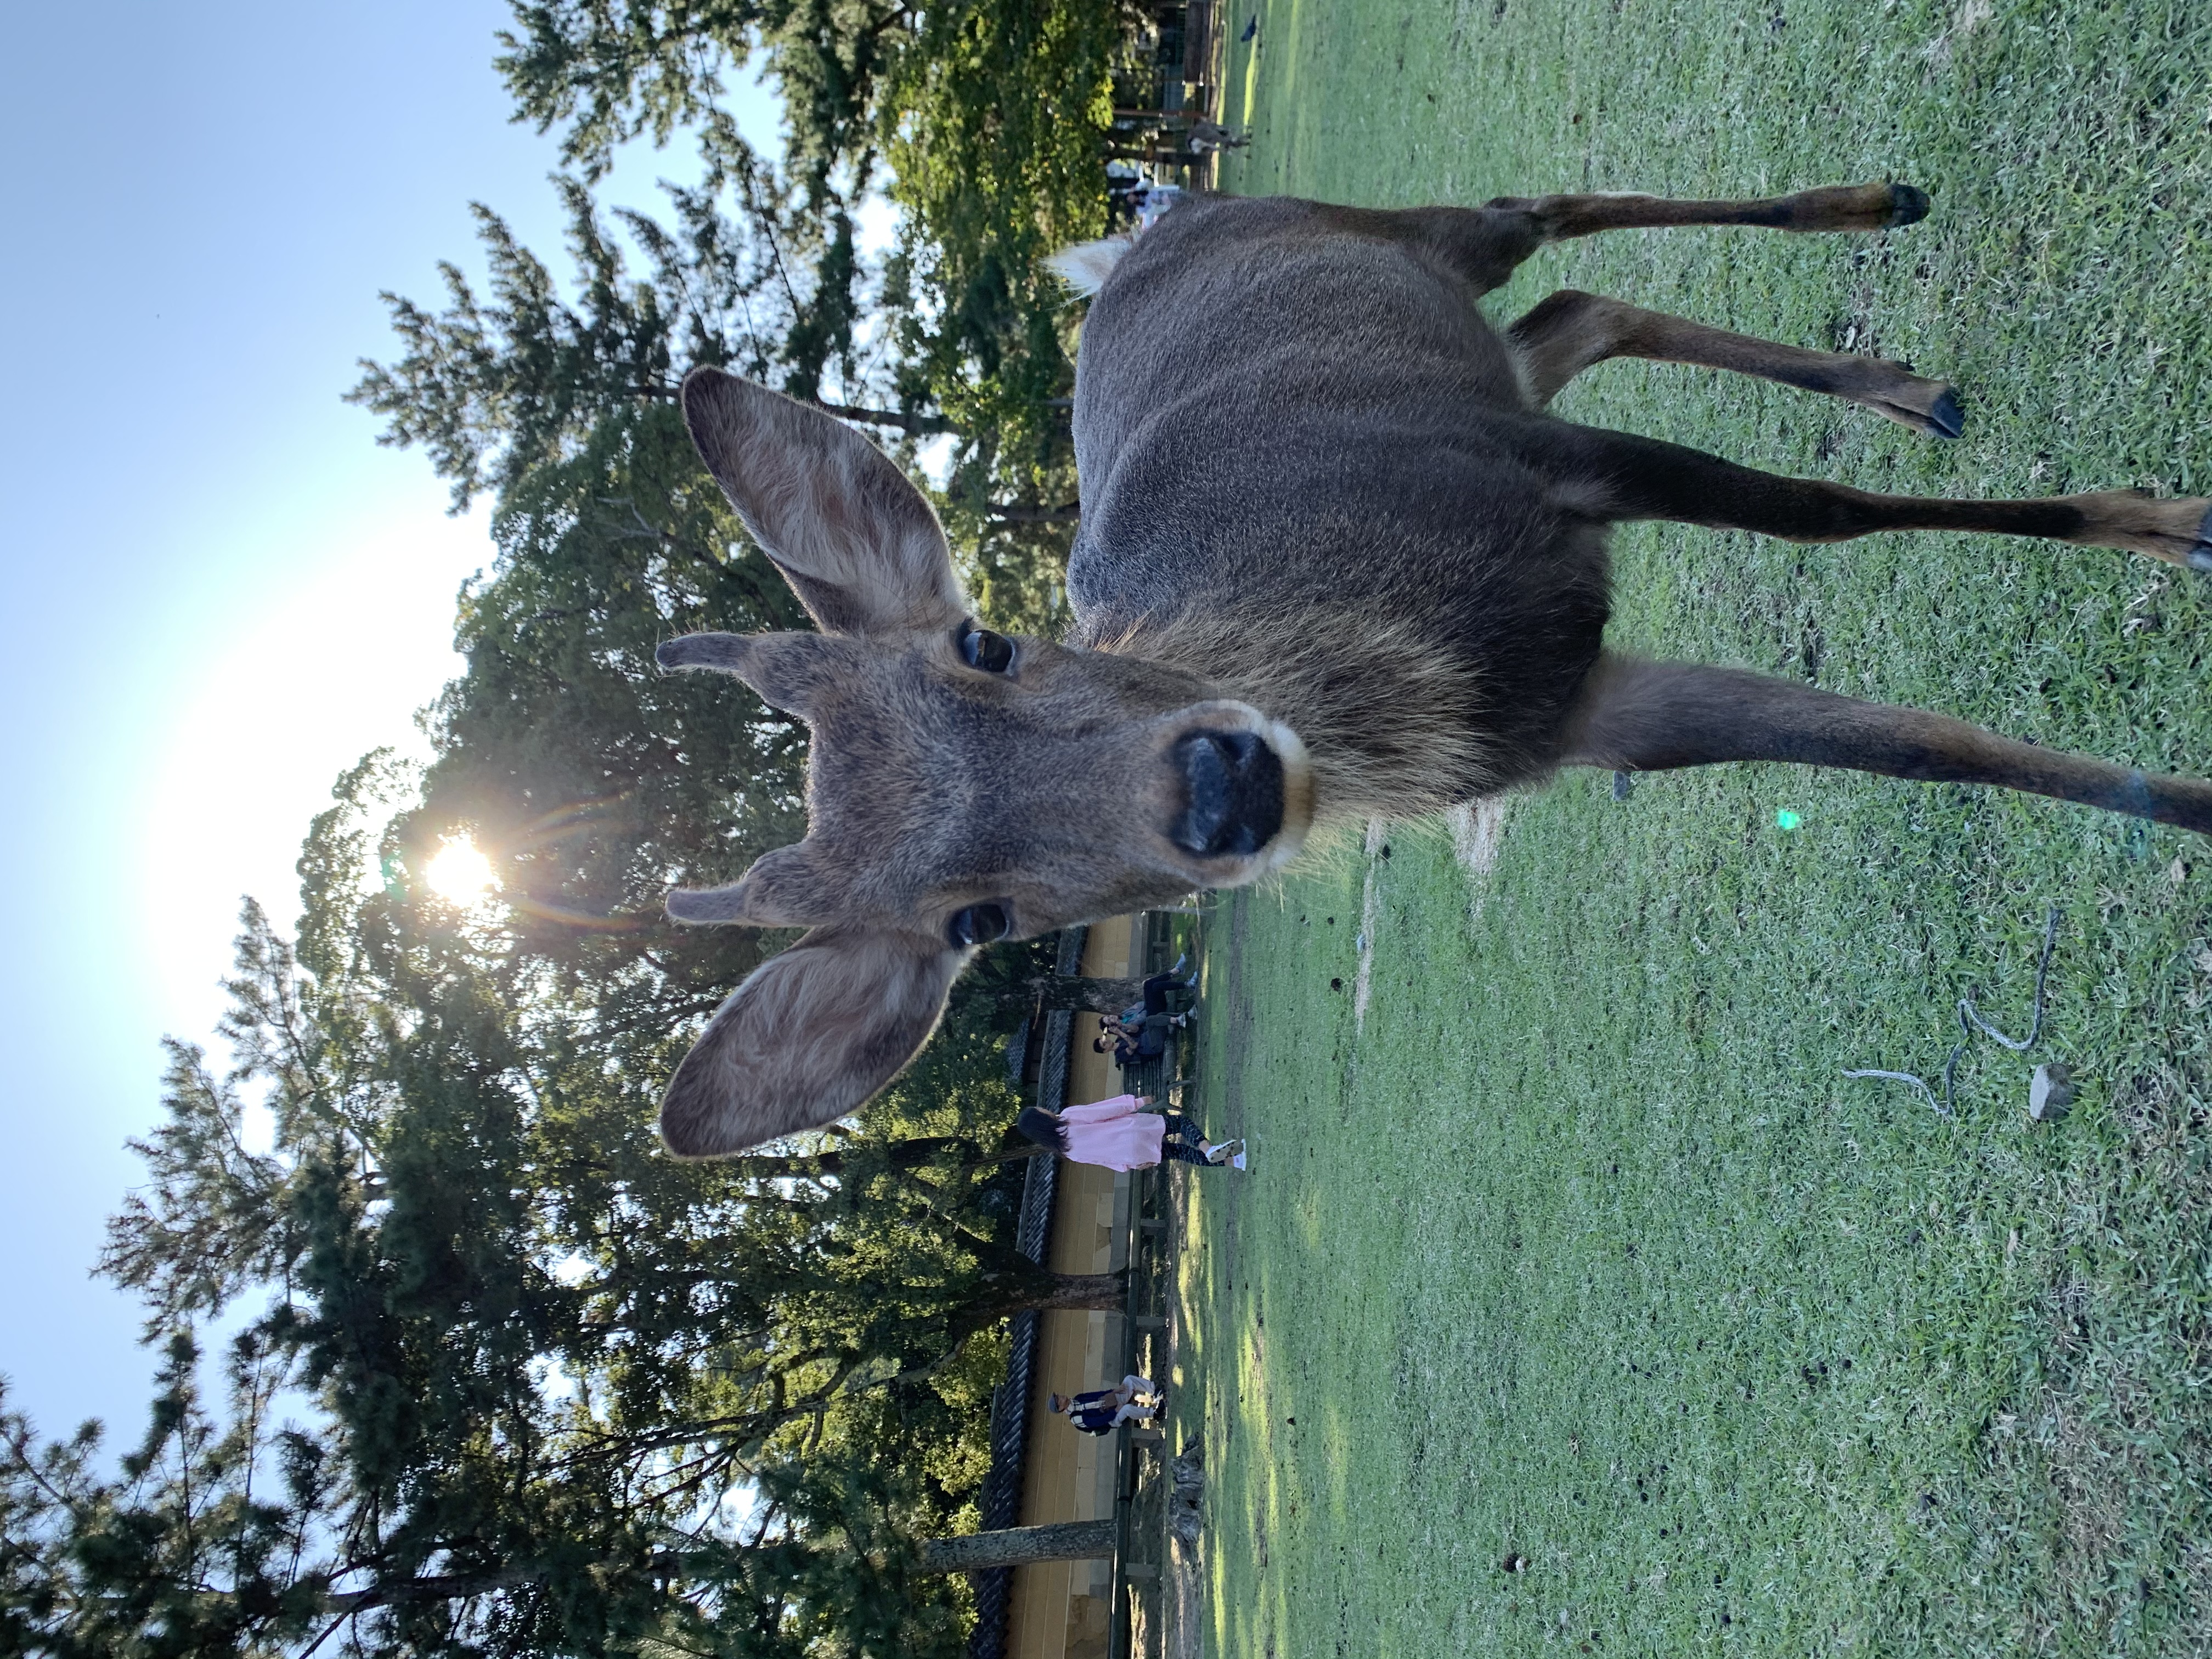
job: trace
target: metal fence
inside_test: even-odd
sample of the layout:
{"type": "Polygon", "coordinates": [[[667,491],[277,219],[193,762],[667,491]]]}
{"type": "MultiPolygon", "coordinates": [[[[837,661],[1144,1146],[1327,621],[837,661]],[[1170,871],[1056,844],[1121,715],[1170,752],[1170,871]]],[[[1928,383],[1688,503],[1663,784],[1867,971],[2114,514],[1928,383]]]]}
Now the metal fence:
{"type": "MultiPolygon", "coordinates": [[[[1107,1659],[1131,1659],[1138,1599],[1150,1595],[1153,1609],[1151,1628],[1158,1629],[1161,1602],[1158,1592],[1169,1567],[1166,1494],[1170,1446],[1163,1425],[1125,1425],[1116,1435],[1114,1519],[1115,1525],[1107,1659]]],[[[1127,1273],[1121,1372],[1140,1371],[1164,1383],[1172,1372],[1168,1304],[1172,1293],[1175,1246],[1170,1165],[1165,1163],[1133,1172],[1121,1250],[1127,1273]]],[[[1139,967],[1146,975],[1164,970],[1180,952],[1196,961],[1198,911],[1194,906],[1180,911],[1145,913],[1139,967]]],[[[1125,1071],[1125,1086],[1164,1102],[1171,1082],[1182,1076],[1189,1037],[1180,1034],[1150,1075],[1125,1071]]]]}
{"type": "MultiPolygon", "coordinates": [[[[1159,1427],[1125,1425],[1115,1433],[1114,1532],[1108,1659],[1130,1659],[1135,1598],[1159,1584],[1166,1566],[1165,1485],[1166,1437],[1159,1427]]],[[[1156,1377],[1169,1366],[1167,1301],[1172,1285],[1173,1246],[1170,1189],[1164,1164],[1133,1172],[1111,1255],[1128,1270],[1117,1376],[1137,1370],[1156,1377]]],[[[1012,1319],[1007,1379],[994,1391],[991,1422],[992,1462],[979,1500],[981,1531],[1018,1525],[1040,1315],[1024,1311],[1012,1319]]],[[[1036,1074],[1036,1101],[1054,1110],[1064,1106],[1073,1014],[1060,1010],[1042,1016],[1028,1029],[1036,1074]]],[[[1044,1261],[1050,1235],[1059,1159],[1030,1158],[1017,1224],[1017,1248],[1031,1261],[1044,1261]]],[[[969,1646],[970,1659],[1004,1659],[1013,1570],[1000,1567],[975,1575],[978,1613],[969,1646]]],[[[1182,950],[1195,953],[1197,911],[1146,912],[1135,966],[1145,975],[1162,970],[1182,950]]],[[[1123,1087],[1164,1100],[1182,1072],[1181,1058],[1188,1039],[1179,1036],[1164,1056],[1125,1069],[1123,1087]]],[[[1086,930],[1076,927],[1061,934],[1056,966],[1063,975],[1079,972],[1086,930]]]]}

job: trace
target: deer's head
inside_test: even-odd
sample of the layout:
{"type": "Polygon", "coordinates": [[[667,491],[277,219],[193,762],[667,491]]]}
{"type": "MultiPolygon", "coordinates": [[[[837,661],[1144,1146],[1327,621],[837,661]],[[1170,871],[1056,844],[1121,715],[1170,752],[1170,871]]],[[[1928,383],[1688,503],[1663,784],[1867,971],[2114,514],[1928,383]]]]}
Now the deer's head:
{"type": "Polygon", "coordinates": [[[881,451],[830,416],[714,369],[688,378],[683,407],[694,442],[741,518],[820,626],[819,634],[690,635],[662,645],[662,665],[728,672],[811,729],[806,839],[763,857],[732,886],[671,893],[668,914],[680,922],[808,927],[798,943],[755,971],[723,1005],[672,1079],[660,1114],[663,1137],[679,1155],[716,1157],[836,1120],[864,1103],[909,1061],[935,1026],[954,980],[981,945],[1162,902],[1195,889],[1245,884],[1295,855],[1312,813],[1304,748],[1288,729],[1179,668],[982,629],[962,596],[942,532],[926,501],[881,451]]]}

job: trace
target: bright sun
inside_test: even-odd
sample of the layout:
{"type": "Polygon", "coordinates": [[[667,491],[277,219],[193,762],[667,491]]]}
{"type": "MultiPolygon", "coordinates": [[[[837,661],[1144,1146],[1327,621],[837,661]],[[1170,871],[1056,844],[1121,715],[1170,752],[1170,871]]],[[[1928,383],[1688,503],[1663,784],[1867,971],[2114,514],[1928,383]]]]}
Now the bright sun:
{"type": "Polygon", "coordinates": [[[498,884],[489,858],[468,839],[449,840],[428,864],[425,874],[431,889],[450,902],[465,904],[475,901],[498,884]]]}

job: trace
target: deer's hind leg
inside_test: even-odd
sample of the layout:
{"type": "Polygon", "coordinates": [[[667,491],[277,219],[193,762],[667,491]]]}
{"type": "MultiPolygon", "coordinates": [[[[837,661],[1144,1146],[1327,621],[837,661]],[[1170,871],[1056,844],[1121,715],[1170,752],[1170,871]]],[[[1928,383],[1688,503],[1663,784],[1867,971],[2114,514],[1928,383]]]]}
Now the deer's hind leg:
{"type": "Polygon", "coordinates": [[[1520,264],[1547,244],[1609,230],[1699,226],[1743,226],[1795,232],[1869,232],[1916,222],[1929,210],[1926,192],[1904,184],[1821,187],[1782,197],[1745,201],[1680,201],[1639,194],[1582,194],[1497,198],[1479,208],[1438,206],[1382,210],[1308,204],[1305,208],[1343,232],[1394,240],[1421,248],[1458,273],[1480,295],[1504,284],[1520,264]]]}
{"type": "Polygon", "coordinates": [[[1612,357],[1636,357],[1730,371],[1844,398],[1927,435],[1955,440],[1963,430],[1963,412],[1954,387],[1915,375],[1903,365],[1884,359],[1806,349],[1757,339],[1581,291],[1566,289],[1553,294],[1516,322],[1505,336],[1521,364],[1533,405],[1541,410],[1576,374],[1612,357]]]}

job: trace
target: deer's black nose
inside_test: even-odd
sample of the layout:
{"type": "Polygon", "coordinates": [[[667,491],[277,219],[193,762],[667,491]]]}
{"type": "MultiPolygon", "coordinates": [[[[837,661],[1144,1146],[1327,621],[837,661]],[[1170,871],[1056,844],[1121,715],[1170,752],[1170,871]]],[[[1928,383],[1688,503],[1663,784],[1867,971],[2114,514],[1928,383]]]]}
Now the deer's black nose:
{"type": "Polygon", "coordinates": [[[1242,730],[1192,732],[1176,741],[1171,754],[1185,786],[1185,806],[1169,834],[1176,845],[1194,856],[1250,855],[1267,845],[1281,830],[1285,809],[1283,765],[1271,745],[1255,733],[1242,730]]]}

